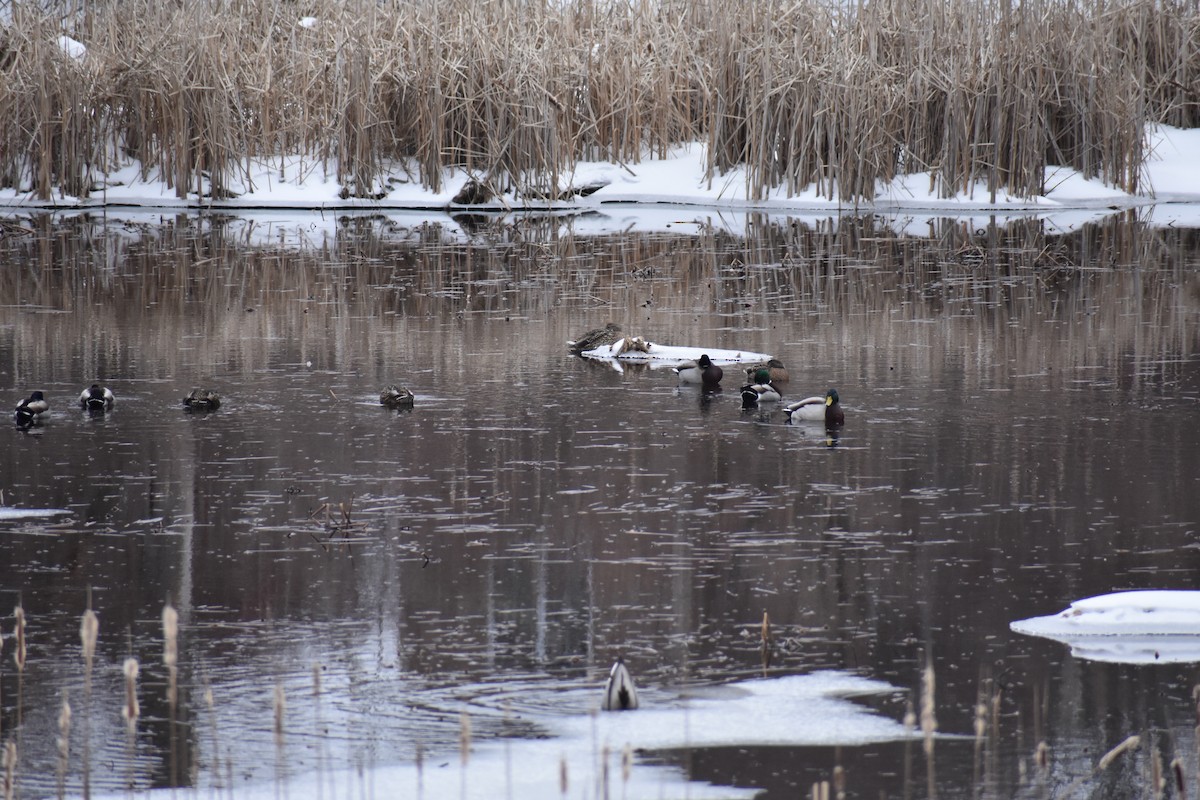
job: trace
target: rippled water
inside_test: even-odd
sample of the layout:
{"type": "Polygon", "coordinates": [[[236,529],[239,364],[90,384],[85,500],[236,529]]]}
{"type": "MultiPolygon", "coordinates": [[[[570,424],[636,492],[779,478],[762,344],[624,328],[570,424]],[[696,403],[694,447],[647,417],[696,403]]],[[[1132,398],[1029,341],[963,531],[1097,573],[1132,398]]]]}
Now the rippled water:
{"type": "MultiPolygon", "coordinates": [[[[883,220],[749,221],[741,231],[687,223],[658,233],[582,234],[564,220],[453,224],[358,218],[296,226],[267,218],[11,219],[0,249],[0,383],[13,404],[37,387],[53,405],[43,428],[5,431],[0,466],[3,506],[65,509],[52,519],[0,521],[0,603],[22,604],[29,618],[29,663],[19,680],[4,642],[2,734],[20,737],[22,792],[53,793],[57,705],[67,689],[77,710],[73,754],[82,751],[83,674],[77,629],[89,595],[102,624],[91,724],[92,788],[235,783],[340,764],[367,766],[454,758],[464,709],[478,738],[546,736],[536,719],[587,712],[612,658],[625,656],[651,704],[670,704],[684,689],[762,674],[758,627],[766,611],[776,640],[769,675],[846,669],[911,691],[870,701],[897,720],[928,656],[936,669],[939,729],[969,737],[943,743],[935,779],[947,795],[1025,793],[1037,741],[1050,744],[1055,786],[1086,778],[1100,754],[1134,732],[1195,773],[1191,665],[1123,666],[1074,659],[1063,646],[1010,633],[1009,621],[1059,610],[1074,599],[1126,588],[1196,588],[1200,507],[1200,239],[1195,231],[1151,230],[1124,218],[1052,235],[1036,220],[970,227],[933,221],[922,239],[895,233],[883,220]],[[670,371],[612,367],[571,357],[562,343],[611,319],[653,341],[774,352],[790,367],[785,400],[839,389],[848,421],[839,433],[740,407],[734,368],[717,396],[677,386],[670,371]],[[168,598],[182,613],[180,725],[169,724],[159,614],[168,598]],[[143,718],[133,760],[120,721],[122,660],[141,660],[143,718]],[[72,407],[80,388],[101,379],[118,395],[113,413],[92,418],[72,407]],[[998,697],[984,770],[972,742],[976,701],[998,697]],[[225,401],[213,414],[185,413],[179,399],[195,386],[216,389],[225,401]],[[381,409],[377,391],[395,381],[417,393],[412,412],[381,409]],[[289,697],[283,752],[273,738],[276,685],[289,697]]],[[[902,796],[904,744],[860,748],[732,748],[647,754],[719,783],[749,782],[790,798],[844,763],[852,797],[902,796]]],[[[1082,785],[1144,785],[1149,745],[1126,764],[1082,785]]],[[[908,790],[926,793],[923,763],[908,790]]]]}

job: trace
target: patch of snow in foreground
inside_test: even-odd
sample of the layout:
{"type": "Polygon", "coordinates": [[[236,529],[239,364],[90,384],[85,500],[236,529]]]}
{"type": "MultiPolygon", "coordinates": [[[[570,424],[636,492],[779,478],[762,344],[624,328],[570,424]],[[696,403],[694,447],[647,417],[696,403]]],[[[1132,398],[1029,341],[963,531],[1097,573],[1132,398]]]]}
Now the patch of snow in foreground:
{"type": "Polygon", "coordinates": [[[1057,614],[1012,622],[1009,627],[1017,633],[1048,638],[1069,645],[1077,658],[1122,663],[1175,663],[1200,662],[1200,591],[1180,590],[1145,590],[1108,594],[1076,601],[1068,608],[1057,614]]]}
{"type": "MultiPolygon", "coordinates": [[[[622,775],[622,756],[625,749],[662,751],[694,747],[775,745],[780,746],[857,745],[902,739],[911,735],[902,725],[845,699],[849,696],[894,692],[889,684],[844,673],[830,672],[742,682],[703,690],[699,694],[666,707],[536,719],[553,737],[534,740],[491,740],[475,744],[465,767],[456,753],[427,758],[421,771],[411,764],[300,775],[279,785],[274,782],[234,787],[238,800],[311,800],[334,795],[367,799],[401,797],[544,800],[560,800],[564,795],[560,783],[565,762],[567,786],[566,798],[606,797],[650,800],[727,798],[733,800],[753,797],[757,792],[751,787],[724,787],[688,780],[676,767],[642,763],[636,755],[627,782],[622,775]]],[[[211,790],[202,786],[195,794],[207,796],[211,790]]],[[[160,790],[185,798],[187,792],[160,790]]]]}
{"type": "Polygon", "coordinates": [[[38,519],[70,514],[70,510],[60,509],[26,509],[18,508],[0,507],[0,521],[4,521],[30,519],[38,519]]]}

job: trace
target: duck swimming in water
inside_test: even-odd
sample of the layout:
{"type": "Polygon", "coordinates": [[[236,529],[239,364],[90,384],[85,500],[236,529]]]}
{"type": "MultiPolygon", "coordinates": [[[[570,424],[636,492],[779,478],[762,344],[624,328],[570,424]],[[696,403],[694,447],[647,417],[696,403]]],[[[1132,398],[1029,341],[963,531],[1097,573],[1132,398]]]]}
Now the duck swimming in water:
{"type": "Polygon", "coordinates": [[[98,384],[93,384],[88,388],[83,390],[79,396],[80,407],[93,412],[101,413],[112,409],[115,401],[114,395],[107,387],[103,387],[98,384]]]}
{"type": "Polygon", "coordinates": [[[182,401],[182,405],[187,409],[193,411],[210,411],[218,409],[222,403],[217,393],[206,389],[193,389],[182,401]]]}
{"type": "Polygon", "coordinates": [[[40,425],[42,421],[42,417],[47,411],[49,406],[45,399],[42,391],[33,391],[29,398],[21,401],[15,408],[14,419],[17,425],[23,428],[40,425]]]}
{"type": "Polygon", "coordinates": [[[637,709],[639,705],[637,691],[631,676],[622,659],[618,658],[611,669],[605,688],[602,709],[606,711],[620,711],[637,709]]]}
{"type": "Polygon", "coordinates": [[[781,393],[771,380],[769,368],[761,368],[756,372],[752,381],[741,388],[741,392],[743,408],[753,408],[764,402],[779,402],[782,398],[781,393]]]}
{"type": "Polygon", "coordinates": [[[703,354],[697,361],[683,363],[674,368],[682,383],[702,385],[706,389],[713,389],[718,388],[724,372],[720,367],[713,363],[707,354],[703,354]]]}
{"type": "Polygon", "coordinates": [[[765,368],[769,371],[769,379],[771,383],[777,386],[780,384],[789,382],[790,378],[789,374],[782,361],[777,358],[771,358],[767,362],[754,365],[747,368],[747,380],[752,383],[756,382],[755,377],[758,371],[765,368]]]}
{"type": "Polygon", "coordinates": [[[783,409],[788,415],[789,421],[807,420],[812,421],[824,421],[827,426],[840,426],[844,424],[844,413],[840,406],[840,399],[836,389],[830,389],[824,397],[810,397],[785,405],[783,409]]]}
{"type": "Polygon", "coordinates": [[[410,390],[394,385],[389,385],[381,391],[379,398],[380,404],[386,407],[394,409],[411,409],[414,405],[414,395],[410,390]]]}

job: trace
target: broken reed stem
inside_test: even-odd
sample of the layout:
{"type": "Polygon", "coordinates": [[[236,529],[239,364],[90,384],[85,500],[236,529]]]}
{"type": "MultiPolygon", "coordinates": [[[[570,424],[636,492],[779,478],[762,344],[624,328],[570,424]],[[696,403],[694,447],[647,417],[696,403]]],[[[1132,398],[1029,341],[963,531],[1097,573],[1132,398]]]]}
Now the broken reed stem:
{"type": "Polygon", "coordinates": [[[61,800],[65,797],[65,790],[66,776],[69,764],[70,737],[72,712],[65,690],[58,718],[58,726],[59,734],[56,742],[58,759],[57,772],[57,797],[61,800]]]}
{"type": "Polygon", "coordinates": [[[18,683],[16,717],[16,724],[18,736],[22,727],[23,719],[23,678],[27,655],[26,636],[26,623],[25,612],[19,603],[14,609],[15,625],[15,643],[14,662],[17,668],[18,676],[18,683]]]}
{"type": "Polygon", "coordinates": [[[471,723],[469,715],[465,710],[460,715],[460,750],[461,782],[460,786],[461,796],[465,799],[467,795],[467,769],[469,762],[472,740],[471,723]]]}
{"type": "Polygon", "coordinates": [[[937,727],[935,711],[935,676],[933,667],[930,662],[923,671],[921,701],[920,722],[923,738],[923,747],[926,758],[927,774],[927,789],[928,797],[932,799],[936,797],[936,784],[934,764],[934,738],[937,727]]]}
{"type": "Polygon", "coordinates": [[[178,613],[168,601],[164,606],[162,612],[162,620],[164,644],[163,660],[168,672],[168,686],[167,695],[169,710],[169,769],[172,787],[179,785],[176,728],[178,691],[177,687],[178,677],[178,648],[179,620],[178,613]]]}
{"type": "Polygon", "coordinates": [[[564,799],[567,797],[569,789],[569,774],[568,763],[565,755],[560,756],[559,782],[560,794],[564,799]]]}
{"type": "Polygon", "coordinates": [[[5,744],[3,762],[4,770],[4,800],[14,800],[15,792],[16,771],[18,752],[16,743],[11,739],[5,744]]]}
{"type": "Polygon", "coordinates": [[[276,798],[281,796],[284,783],[284,722],[286,707],[286,698],[281,678],[276,678],[273,695],[273,716],[274,720],[273,727],[276,756],[275,770],[276,778],[276,798]]]}
{"type": "Polygon", "coordinates": [[[94,659],[98,637],[98,616],[90,609],[90,588],[89,590],[88,607],[81,619],[80,634],[85,670],[85,690],[83,750],[83,776],[82,780],[84,800],[90,800],[90,720],[92,701],[92,682],[94,659]]]}

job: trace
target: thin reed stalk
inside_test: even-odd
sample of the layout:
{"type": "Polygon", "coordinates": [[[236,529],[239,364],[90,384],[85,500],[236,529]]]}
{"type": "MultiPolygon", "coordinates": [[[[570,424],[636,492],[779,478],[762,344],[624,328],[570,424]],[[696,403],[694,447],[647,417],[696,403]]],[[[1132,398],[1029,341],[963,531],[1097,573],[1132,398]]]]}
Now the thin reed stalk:
{"type": "Polygon", "coordinates": [[[164,605],[162,612],[162,620],[164,643],[163,660],[168,672],[168,685],[167,696],[169,712],[169,769],[172,787],[179,785],[178,762],[177,724],[178,676],[178,650],[179,620],[178,613],[169,602],[164,605]]]}
{"type": "Polygon", "coordinates": [[[58,758],[57,771],[57,797],[61,800],[65,797],[66,777],[69,765],[70,741],[72,711],[65,690],[58,718],[59,734],[56,741],[58,758]]]}

